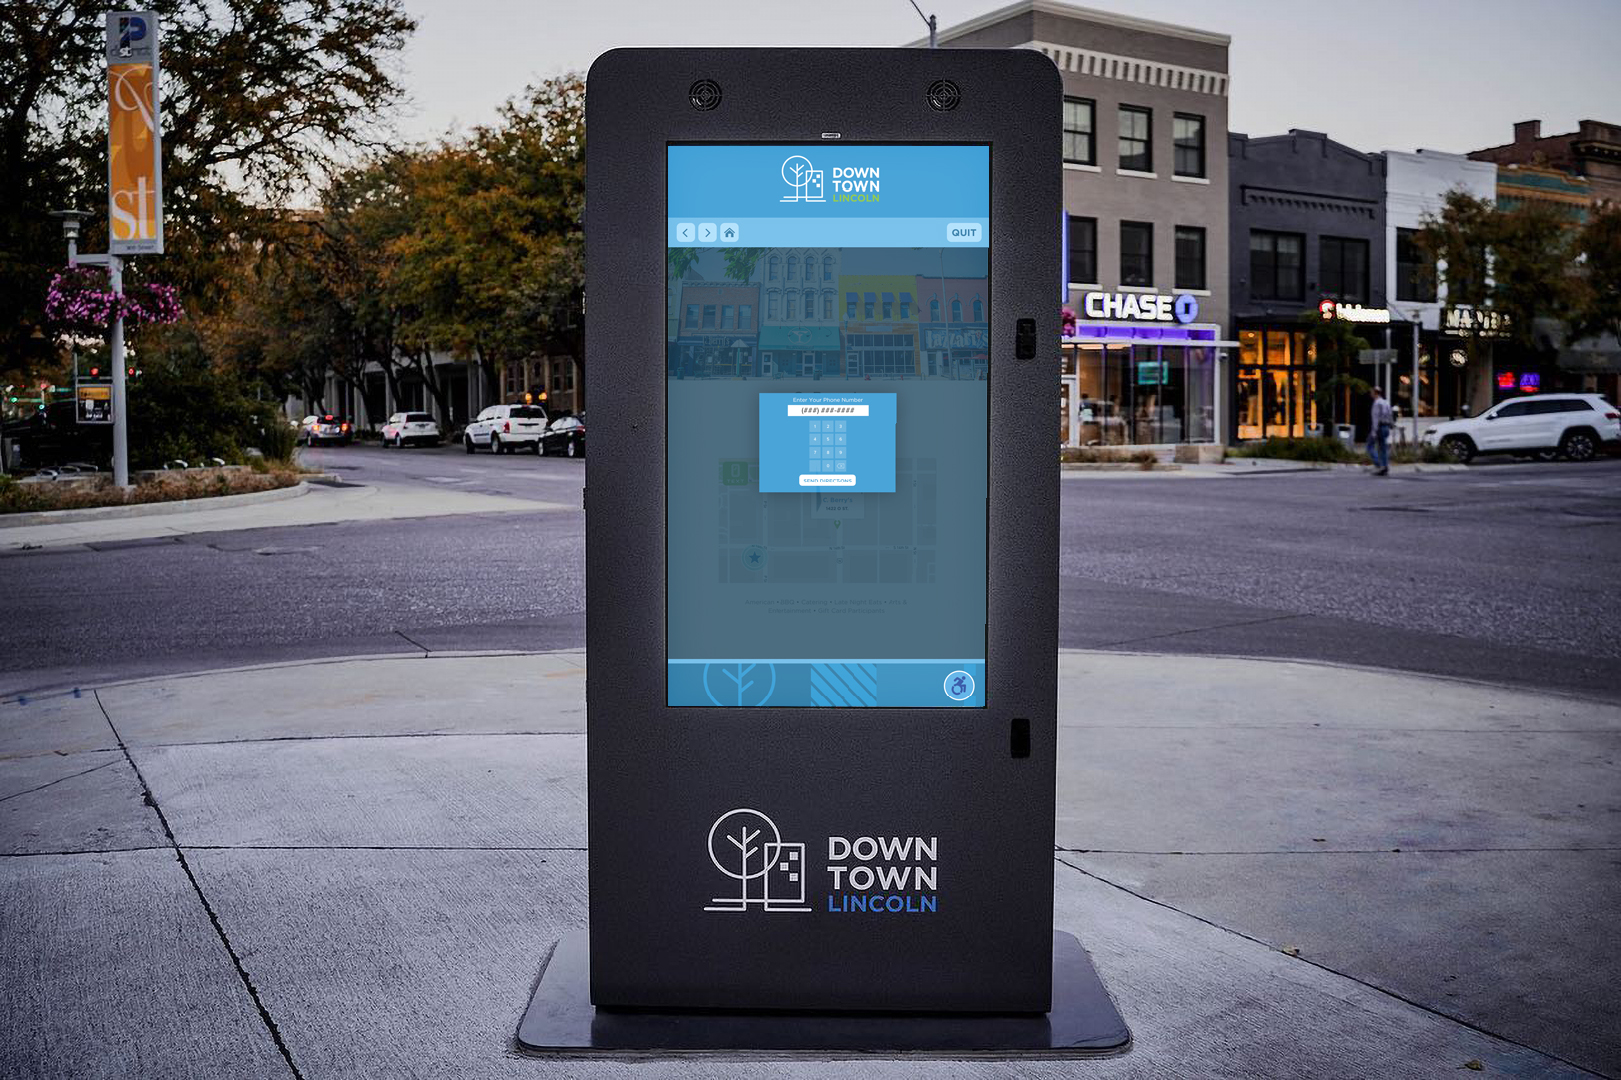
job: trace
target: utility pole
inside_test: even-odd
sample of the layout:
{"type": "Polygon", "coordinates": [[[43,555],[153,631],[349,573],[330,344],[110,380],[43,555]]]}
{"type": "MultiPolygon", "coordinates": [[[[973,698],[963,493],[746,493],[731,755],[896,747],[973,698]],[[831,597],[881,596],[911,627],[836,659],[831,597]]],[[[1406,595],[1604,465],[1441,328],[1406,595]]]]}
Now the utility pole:
{"type": "Polygon", "coordinates": [[[915,0],[910,0],[914,8],[927,25],[929,32],[929,49],[937,49],[937,25],[936,16],[932,14],[925,15],[915,0]]]}

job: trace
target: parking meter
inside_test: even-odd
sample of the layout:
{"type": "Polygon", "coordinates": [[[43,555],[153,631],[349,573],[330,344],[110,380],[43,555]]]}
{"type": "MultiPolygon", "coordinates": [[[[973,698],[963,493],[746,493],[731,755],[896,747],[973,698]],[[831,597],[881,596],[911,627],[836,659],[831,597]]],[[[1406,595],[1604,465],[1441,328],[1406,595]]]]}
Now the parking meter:
{"type": "Polygon", "coordinates": [[[1057,559],[1055,368],[1059,319],[1051,304],[1060,208],[1060,79],[1050,59],[1024,50],[650,50],[611,51],[588,75],[587,360],[593,426],[587,504],[590,996],[597,1008],[1043,1013],[1052,1005],[1057,559]]]}

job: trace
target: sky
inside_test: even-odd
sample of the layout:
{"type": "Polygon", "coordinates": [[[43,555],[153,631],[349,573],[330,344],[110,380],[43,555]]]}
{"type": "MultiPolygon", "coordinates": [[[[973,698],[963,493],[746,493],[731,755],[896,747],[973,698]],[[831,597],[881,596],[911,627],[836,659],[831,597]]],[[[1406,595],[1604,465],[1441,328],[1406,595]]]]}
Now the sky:
{"type": "MultiPolygon", "coordinates": [[[[1287,0],[1094,0],[1088,6],[1231,35],[1229,129],[1258,136],[1306,127],[1364,151],[1429,149],[1464,152],[1511,141],[1513,121],[1541,118],[1544,135],[1573,130],[1578,119],[1621,120],[1621,0],[1372,0],[1336,5],[1287,0]]],[[[402,0],[420,26],[400,62],[410,101],[395,123],[408,140],[425,140],[494,120],[497,105],[540,78],[587,69],[597,54],[621,46],[879,46],[904,44],[926,35],[926,27],[908,0],[819,0],[815,5],[767,0],[706,0],[702,4],[645,0],[402,0]]],[[[996,0],[917,0],[925,12],[935,12],[942,30],[1004,6],[996,0]]]]}

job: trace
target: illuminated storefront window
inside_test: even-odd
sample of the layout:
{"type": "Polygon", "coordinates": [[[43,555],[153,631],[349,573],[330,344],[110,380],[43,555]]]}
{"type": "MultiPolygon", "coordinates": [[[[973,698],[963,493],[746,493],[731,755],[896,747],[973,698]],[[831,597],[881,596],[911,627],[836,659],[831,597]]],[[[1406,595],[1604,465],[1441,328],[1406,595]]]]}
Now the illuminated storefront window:
{"type": "Polygon", "coordinates": [[[1299,330],[1241,330],[1238,335],[1239,353],[1233,404],[1238,440],[1260,439],[1272,436],[1296,438],[1318,433],[1318,409],[1315,397],[1316,375],[1306,334],[1299,330]]]}

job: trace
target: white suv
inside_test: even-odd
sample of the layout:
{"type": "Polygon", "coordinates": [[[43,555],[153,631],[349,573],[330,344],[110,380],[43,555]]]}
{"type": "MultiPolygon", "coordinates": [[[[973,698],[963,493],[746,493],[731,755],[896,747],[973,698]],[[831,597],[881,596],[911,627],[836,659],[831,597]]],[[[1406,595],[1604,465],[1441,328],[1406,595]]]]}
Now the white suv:
{"type": "Polygon", "coordinates": [[[1548,459],[1558,455],[1574,461],[1588,461],[1598,454],[1603,444],[1621,441],[1621,412],[1599,394],[1550,394],[1524,397],[1505,401],[1476,417],[1450,421],[1428,428],[1421,439],[1425,445],[1437,446],[1451,459],[1465,464],[1478,454],[1511,453],[1548,459]]]}
{"type": "Polygon", "coordinates": [[[545,409],[537,405],[497,405],[486,408],[464,430],[464,448],[469,455],[482,446],[496,453],[515,452],[520,448],[525,448],[538,455],[541,450],[541,439],[546,429],[548,420],[545,409]]]}

